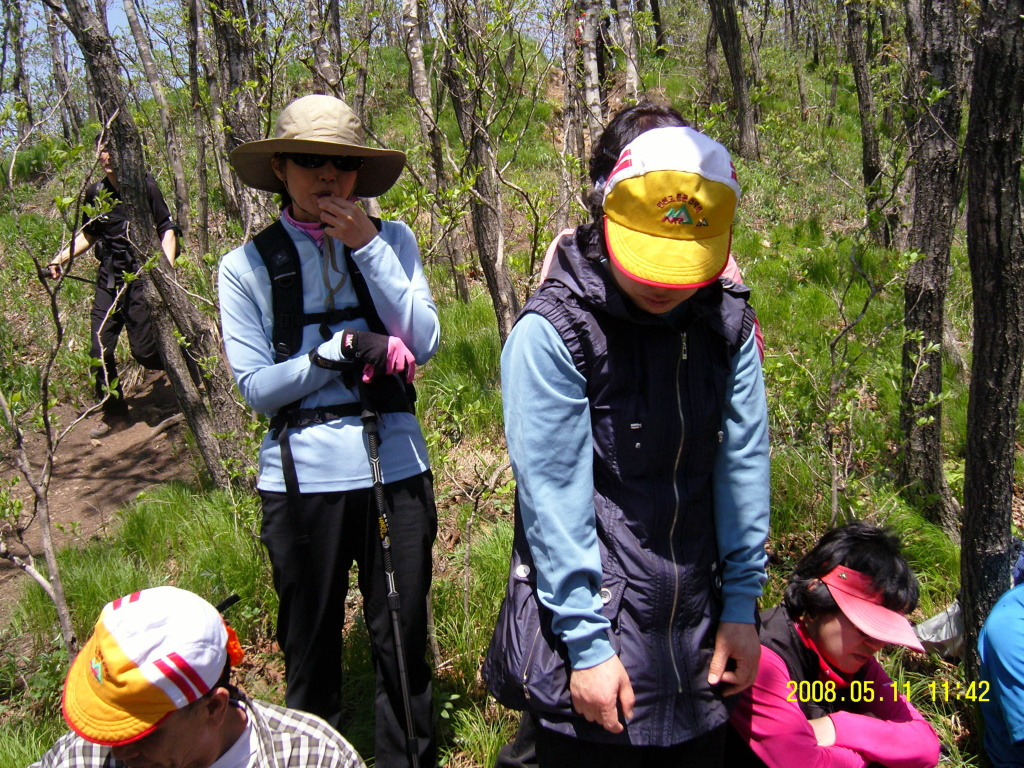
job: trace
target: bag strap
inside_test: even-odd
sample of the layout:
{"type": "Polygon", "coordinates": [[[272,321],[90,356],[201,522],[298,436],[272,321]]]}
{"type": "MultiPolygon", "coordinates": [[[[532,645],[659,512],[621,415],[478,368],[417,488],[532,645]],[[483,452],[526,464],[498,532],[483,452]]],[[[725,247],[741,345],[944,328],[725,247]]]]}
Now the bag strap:
{"type": "MultiPolygon", "coordinates": [[[[359,302],[359,306],[314,313],[305,313],[301,269],[298,251],[282,221],[278,219],[254,236],[253,242],[270,275],[274,316],[272,342],[276,362],[287,360],[301,348],[303,328],[308,325],[327,326],[359,317],[374,318],[379,326],[383,327],[370,298],[364,279],[360,274],[361,289],[353,273],[353,283],[359,302]]],[[[351,273],[352,263],[349,249],[346,245],[345,255],[351,273]]],[[[380,219],[370,217],[379,232],[382,226],[380,219]]]]}

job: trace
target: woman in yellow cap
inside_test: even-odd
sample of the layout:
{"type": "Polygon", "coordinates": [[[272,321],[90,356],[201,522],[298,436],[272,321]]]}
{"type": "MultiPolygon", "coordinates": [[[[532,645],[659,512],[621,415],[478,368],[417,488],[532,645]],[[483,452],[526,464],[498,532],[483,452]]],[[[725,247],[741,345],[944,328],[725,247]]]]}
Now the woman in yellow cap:
{"type": "Polygon", "coordinates": [[[503,750],[497,764],[586,768],[654,765],[721,766],[728,711],[722,698],[751,684],[760,651],[754,626],[755,604],[765,577],[764,541],[768,528],[768,444],[763,381],[746,287],[718,280],[727,264],[739,188],[727,150],[709,137],[678,122],[673,114],[634,107],[618,114],[595,144],[591,166],[601,202],[593,221],[560,238],[546,279],[527,304],[501,355],[507,445],[518,486],[515,535],[507,594],[484,669],[487,684],[501,703],[524,711],[516,741],[503,750]]]}

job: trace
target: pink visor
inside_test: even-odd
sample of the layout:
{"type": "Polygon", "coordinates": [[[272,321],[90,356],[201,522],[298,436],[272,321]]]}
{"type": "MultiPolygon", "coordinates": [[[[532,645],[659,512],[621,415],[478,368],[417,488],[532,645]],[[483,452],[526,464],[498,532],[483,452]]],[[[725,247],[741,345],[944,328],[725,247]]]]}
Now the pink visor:
{"type": "Polygon", "coordinates": [[[910,623],[902,613],[886,608],[882,603],[882,595],[875,590],[873,582],[869,576],[845,566],[838,566],[820,579],[828,588],[833,598],[846,617],[859,629],[868,636],[886,643],[901,645],[919,652],[924,652],[924,648],[918,639],[910,623]]]}

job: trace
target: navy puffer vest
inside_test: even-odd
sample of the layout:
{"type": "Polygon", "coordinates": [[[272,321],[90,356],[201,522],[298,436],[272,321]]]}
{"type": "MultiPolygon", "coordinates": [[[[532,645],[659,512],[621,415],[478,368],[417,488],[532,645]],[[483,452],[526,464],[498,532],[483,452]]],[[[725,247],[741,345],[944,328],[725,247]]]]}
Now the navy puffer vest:
{"type": "Polygon", "coordinates": [[[636,699],[635,714],[623,734],[611,734],[573,712],[566,684],[566,648],[550,629],[550,615],[536,599],[533,561],[517,514],[509,588],[483,672],[495,697],[509,706],[533,711],[546,727],[589,740],[661,746],[679,744],[719,726],[728,718],[724,704],[706,681],[722,599],[712,502],[712,473],[731,358],[752,330],[754,316],[744,287],[716,283],[701,290],[678,309],[671,322],[636,310],[616,287],[604,264],[599,229],[587,226],[563,238],[549,276],[523,310],[540,314],[555,326],[587,381],[594,445],[594,498],[603,572],[604,612],[612,624],[611,641],[630,676],[636,699]]]}

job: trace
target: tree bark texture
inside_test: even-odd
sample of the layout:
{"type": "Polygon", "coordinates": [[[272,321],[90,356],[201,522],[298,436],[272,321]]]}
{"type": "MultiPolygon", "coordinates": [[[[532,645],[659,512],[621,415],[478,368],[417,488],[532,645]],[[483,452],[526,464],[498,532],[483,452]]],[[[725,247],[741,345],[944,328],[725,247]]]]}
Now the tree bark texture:
{"type": "Polygon", "coordinates": [[[587,120],[588,138],[587,146],[590,147],[604,129],[605,119],[603,105],[605,100],[599,63],[600,56],[599,43],[602,6],[600,0],[582,0],[582,25],[580,41],[583,66],[583,94],[587,120]]]}
{"type": "Polygon", "coordinates": [[[149,87],[156,103],[174,183],[176,220],[185,234],[189,234],[191,230],[190,202],[181,150],[177,138],[170,107],[165,95],[161,77],[157,70],[148,36],[140,21],[134,0],[123,0],[122,5],[139,53],[149,87]]]}
{"type": "Polygon", "coordinates": [[[863,0],[851,0],[846,3],[847,23],[847,53],[853,73],[858,100],[862,146],[861,169],[865,195],[866,222],[874,243],[888,247],[889,239],[881,206],[882,196],[880,188],[882,168],[881,155],[876,122],[874,98],[869,73],[868,39],[863,0]]]}
{"type": "MultiPolygon", "coordinates": [[[[224,358],[216,324],[197,311],[184,292],[165,271],[158,256],[156,267],[144,271],[145,294],[157,333],[157,338],[170,381],[190,428],[195,436],[208,471],[218,487],[226,487],[230,481],[229,467],[240,473],[253,462],[240,445],[245,426],[244,413],[235,400],[233,379],[224,358]],[[190,371],[202,372],[203,393],[199,391],[190,371]],[[188,346],[188,359],[176,339],[175,331],[179,332],[188,346]]],[[[45,0],[58,14],[78,42],[95,85],[101,119],[108,128],[109,142],[118,172],[120,204],[125,206],[134,258],[140,265],[157,250],[147,198],[141,137],[129,109],[127,89],[120,77],[121,66],[106,27],[84,0],[64,0],[64,9],[54,0],[45,0]]]]}
{"type": "Polygon", "coordinates": [[[625,94],[627,101],[637,102],[641,88],[638,59],[638,48],[633,21],[633,12],[630,4],[631,0],[614,0],[615,18],[617,24],[619,41],[624,56],[625,80],[625,94]]]}
{"type": "Polygon", "coordinates": [[[942,353],[945,324],[944,313],[950,270],[950,252],[960,192],[960,128],[962,112],[963,26],[956,0],[905,0],[908,55],[908,109],[914,117],[908,121],[913,176],[907,248],[923,254],[909,269],[904,288],[904,339],[902,357],[902,388],[900,423],[906,441],[901,457],[901,481],[905,497],[922,507],[926,518],[942,527],[958,542],[960,507],[947,485],[943,468],[941,392],[943,388],[942,353]],[[932,89],[945,89],[947,95],[934,99],[932,89]]]}
{"type": "Polygon", "coordinates": [[[579,194],[585,183],[587,162],[583,133],[582,66],[581,51],[576,35],[577,7],[575,3],[566,3],[563,19],[562,58],[562,72],[563,88],[561,130],[562,145],[561,150],[559,198],[559,206],[553,222],[552,231],[557,232],[570,226],[570,212],[574,200],[579,200],[579,194]]]}
{"type": "Polygon", "coordinates": [[[206,159],[209,142],[206,117],[203,110],[204,101],[200,87],[200,61],[199,57],[201,33],[201,11],[198,0],[185,0],[186,34],[188,53],[188,84],[193,128],[195,136],[197,179],[198,190],[197,199],[199,208],[198,225],[193,232],[192,241],[199,254],[207,254],[210,248],[210,215],[209,198],[210,190],[206,159]]]}
{"type": "Polygon", "coordinates": [[[403,14],[402,21],[405,38],[405,49],[410,68],[411,90],[416,104],[420,134],[429,156],[427,185],[432,199],[431,229],[434,241],[440,248],[445,260],[449,264],[456,293],[461,302],[468,303],[471,299],[466,259],[463,250],[457,247],[454,236],[444,222],[451,217],[441,211],[448,182],[443,153],[443,135],[435,116],[431,83],[426,65],[422,39],[421,0],[402,0],[403,14]]]}
{"type": "Polygon", "coordinates": [[[14,67],[11,76],[10,91],[16,94],[25,111],[17,117],[18,139],[23,141],[29,137],[34,123],[32,95],[25,64],[25,21],[21,0],[7,0],[4,4],[8,44],[14,53],[14,67]]]}
{"type": "MultiPolygon", "coordinates": [[[[208,0],[217,55],[222,104],[221,116],[227,130],[224,136],[226,154],[242,143],[264,138],[260,119],[267,107],[256,89],[265,79],[255,61],[254,50],[268,50],[257,38],[242,0],[208,0]]],[[[274,214],[264,195],[241,185],[231,173],[230,177],[235,187],[235,195],[246,230],[246,237],[268,224],[274,214]]]]}
{"type": "Polygon", "coordinates": [[[704,51],[706,75],[704,89],[700,100],[702,104],[710,104],[720,100],[720,80],[718,32],[714,15],[710,14],[708,18],[708,28],[705,40],[704,51]]]}
{"type": "Polygon", "coordinates": [[[489,107],[482,102],[485,96],[481,83],[489,77],[490,57],[480,47],[483,36],[470,26],[473,22],[473,14],[458,0],[448,3],[446,17],[452,42],[446,51],[443,76],[448,89],[466,151],[465,169],[472,179],[472,193],[469,206],[475,244],[496,317],[500,342],[504,343],[520,311],[520,305],[506,262],[503,207],[497,167],[497,156],[483,113],[489,107]]]}
{"type": "Polygon", "coordinates": [[[759,142],[742,53],[742,38],[734,0],[710,0],[709,2],[715,25],[730,75],[736,108],[737,143],[736,148],[737,154],[746,159],[755,160],[760,158],[759,142]]]}
{"type": "Polygon", "coordinates": [[[305,5],[307,20],[307,27],[310,37],[309,43],[311,50],[311,70],[318,85],[318,91],[332,95],[343,99],[344,91],[339,63],[343,59],[340,47],[333,47],[337,39],[329,28],[329,18],[321,14],[321,4],[316,0],[306,0],[305,5]]]}
{"type": "Polygon", "coordinates": [[[205,75],[209,104],[209,121],[213,155],[216,165],[220,187],[224,197],[226,213],[230,216],[235,216],[245,221],[242,198],[247,194],[229,166],[228,155],[230,150],[228,135],[229,131],[223,120],[224,105],[219,67],[209,48],[204,20],[204,0],[188,0],[193,12],[196,53],[205,75]]]}
{"type": "Polygon", "coordinates": [[[375,0],[363,0],[363,12],[357,17],[355,37],[350,40],[354,49],[355,75],[355,87],[352,96],[351,106],[360,118],[364,120],[367,95],[368,57],[373,30],[372,21],[375,8],[375,0]]]}
{"type": "Polygon", "coordinates": [[[654,34],[654,39],[655,49],[654,53],[657,58],[663,58],[667,52],[667,38],[662,18],[660,0],[649,0],[650,9],[654,34]]]}
{"type": "Polygon", "coordinates": [[[961,569],[967,680],[977,680],[978,670],[976,646],[979,630],[998,597],[1009,587],[1009,550],[1016,425],[1024,350],[1024,236],[1021,207],[1021,148],[1024,137],[1024,0],[983,0],[974,45],[974,69],[965,155],[968,168],[967,195],[967,233],[974,311],[973,361],[968,410],[965,491],[961,569]]]}
{"type": "Polygon", "coordinates": [[[57,19],[51,11],[45,10],[47,33],[50,49],[51,65],[54,83],[61,106],[62,133],[68,144],[73,145],[79,143],[83,119],[72,91],[71,78],[65,60],[65,50],[63,37],[57,19]]]}

